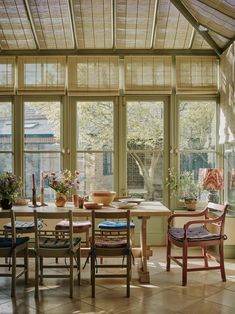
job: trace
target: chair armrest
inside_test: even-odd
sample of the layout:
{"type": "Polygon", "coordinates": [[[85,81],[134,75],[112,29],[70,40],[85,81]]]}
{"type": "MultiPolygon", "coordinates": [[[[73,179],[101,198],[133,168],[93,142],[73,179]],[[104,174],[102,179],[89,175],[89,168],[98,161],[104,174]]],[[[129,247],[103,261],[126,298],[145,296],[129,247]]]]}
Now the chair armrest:
{"type": "Polygon", "coordinates": [[[168,219],[168,226],[170,226],[171,222],[174,218],[183,217],[198,217],[205,216],[208,212],[208,208],[204,209],[202,212],[192,213],[186,213],[172,214],[168,219]]]}
{"type": "Polygon", "coordinates": [[[225,213],[222,214],[222,215],[216,218],[212,218],[197,220],[190,221],[185,224],[184,227],[185,230],[188,229],[189,226],[193,224],[203,223],[204,224],[216,224],[222,221],[223,220],[224,220],[225,213]]]}

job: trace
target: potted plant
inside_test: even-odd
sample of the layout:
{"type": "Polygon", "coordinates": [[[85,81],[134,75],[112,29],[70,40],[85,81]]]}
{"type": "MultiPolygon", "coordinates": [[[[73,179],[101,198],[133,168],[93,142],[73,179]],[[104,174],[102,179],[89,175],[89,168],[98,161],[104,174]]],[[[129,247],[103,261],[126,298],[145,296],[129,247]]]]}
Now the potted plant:
{"type": "Polygon", "coordinates": [[[187,171],[183,171],[182,173],[178,174],[173,167],[168,170],[169,171],[169,175],[167,179],[166,180],[166,185],[170,187],[171,197],[174,196],[184,201],[185,207],[189,210],[195,210],[200,190],[200,188],[199,184],[197,180],[195,180],[193,172],[187,171]]]}
{"type": "Polygon", "coordinates": [[[71,172],[71,171],[66,169],[57,173],[55,172],[51,172],[50,174],[46,174],[44,175],[44,179],[48,181],[48,186],[52,188],[56,192],[56,196],[55,203],[57,207],[64,207],[65,203],[66,203],[69,192],[72,188],[78,188],[80,182],[78,177],[80,172],[76,171],[75,172],[73,176],[71,172]]]}
{"type": "Polygon", "coordinates": [[[15,175],[10,172],[3,172],[5,173],[0,173],[0,204],[3,210],[4,209],[11,209],[12,205],[20,191],[20,189],[22,185],[22,181],[20,177],[15,175]]]}

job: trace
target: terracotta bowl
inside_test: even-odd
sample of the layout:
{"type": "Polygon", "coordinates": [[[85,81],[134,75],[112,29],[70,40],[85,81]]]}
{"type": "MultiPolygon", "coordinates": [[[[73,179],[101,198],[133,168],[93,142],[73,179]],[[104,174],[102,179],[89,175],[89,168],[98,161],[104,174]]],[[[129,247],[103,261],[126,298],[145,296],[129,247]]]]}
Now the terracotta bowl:
{"type": "Polygon", "coordinates": [[[92,200],[97,203],[103,203],[105,207],[111,204],[115,197],[116,193],[115,191],[94,191],[91,196],[92,200]]]}
{"type": "Polygon", "coordinates": [[[101,209],[103,205],[103,203],[88,202],[85,202],[84,205],[85,208],[88,209],[101,209]]]}

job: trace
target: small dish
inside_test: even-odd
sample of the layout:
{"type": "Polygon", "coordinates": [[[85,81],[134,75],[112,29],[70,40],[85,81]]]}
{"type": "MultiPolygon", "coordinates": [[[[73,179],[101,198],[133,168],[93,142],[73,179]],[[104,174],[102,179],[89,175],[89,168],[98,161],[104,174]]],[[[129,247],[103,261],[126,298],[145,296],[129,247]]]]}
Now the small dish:
{"type": "Polygon", "coordinates": [[[122,199],[118,200],[121,202],[130,203],[135,203],[139,204],[144,201],[144,199],[136,198],[124,198],[126,199],[122,199]]]}
{"type": "Polygon", "coordinates": [[[120,201],[122,202],[113,202],[112,205],[113,206],[116,208],[121,209],[130,209],[138,205],[137,203],[131,203],[120,201]]]}
{"type": "Polygon", "coordinates": [[[101,209],[103,205],[103,203],[88,202],[85,202],[84,205],[85,208],[88,209],[101,209]]]}

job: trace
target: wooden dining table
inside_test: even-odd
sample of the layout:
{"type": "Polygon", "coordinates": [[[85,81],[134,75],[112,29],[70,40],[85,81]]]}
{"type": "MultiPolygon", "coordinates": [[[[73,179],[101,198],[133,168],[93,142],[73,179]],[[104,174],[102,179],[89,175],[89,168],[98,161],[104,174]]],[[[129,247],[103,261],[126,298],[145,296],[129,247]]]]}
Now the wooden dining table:
{"type": "MultiPolygon", "coordinates": [[[[146,201],[130,209],[131,217],[137,217],[140,221],[140,245],[133,247],[132,251],[134,256],[140,258],[138,266],[139,279],[141,283],[150,283],[150,277],[148,268],[147,261],[152,254],[152,250],[148,244],[147,237],[148,232],[147,227],[147,221],[153,217],[167,217],[171,215],[171,211],[165,206],[161,203],[157,201],[146,201]]],[[[13,206],[13,209],[16,213],[16,217],[32,217],[34,209],[38,211],[53,212],[60,211],[64,211],[72,209],[74,217],[83,217],[87,218],[91,217],[91,210],[76,208],[74,207],[73,203],[67,202],[65,207],[57,208],[54,203],[49,203],[48,206],[42,206],[33,208],[28,206],[13,206]]],[[[110,206],[111,207],[104,207],[98,211],[108,212],[113,211],[122,211],[125,209],[118,209],[114,207],[110,206]]],[[[84,247],[82,250],[82,256],[87,256],[90,248],[84,247]]]]}

